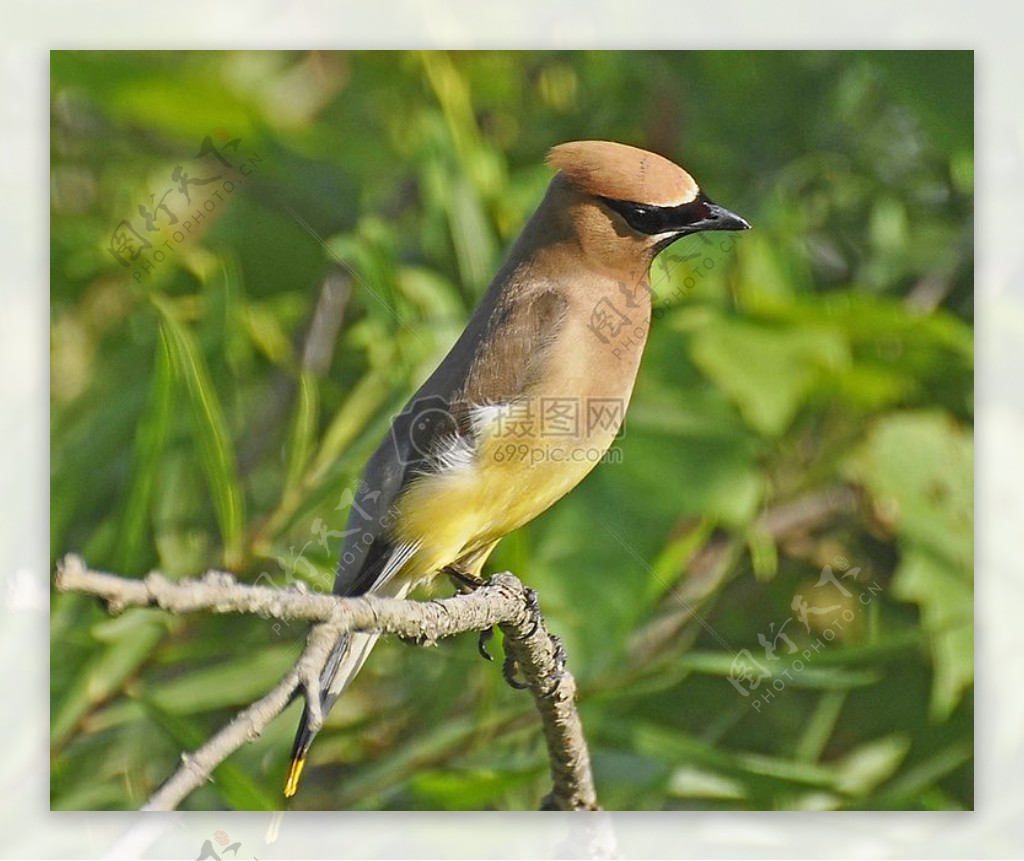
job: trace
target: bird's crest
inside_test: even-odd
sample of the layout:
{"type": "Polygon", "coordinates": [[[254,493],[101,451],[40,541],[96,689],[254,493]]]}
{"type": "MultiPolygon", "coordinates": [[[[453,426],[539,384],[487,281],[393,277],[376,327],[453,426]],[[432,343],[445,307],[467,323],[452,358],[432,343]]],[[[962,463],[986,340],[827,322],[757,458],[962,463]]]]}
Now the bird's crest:
{"type": "Polygon", "coordinates": [[[574,141],[555,146],[548,152],[547,163],[562,172],[571,183],[591,195],[664,207],[674,207],[694,201],[700,191],[698,185],[688,173],[668,159],[654,153],[634,147],[609,141],[574,141]]]}

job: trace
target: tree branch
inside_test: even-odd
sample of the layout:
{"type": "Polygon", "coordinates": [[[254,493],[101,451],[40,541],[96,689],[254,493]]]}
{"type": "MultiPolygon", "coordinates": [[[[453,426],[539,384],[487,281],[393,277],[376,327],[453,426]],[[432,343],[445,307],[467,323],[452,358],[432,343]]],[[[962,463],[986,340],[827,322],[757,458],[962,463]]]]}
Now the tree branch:
{"type": "Polygon", "coordinates": [[[483,586],[469,594],[423,602],[367,596],[349,598],[312,594],[296,588],[281,590],[238,583],[229,573],[211,572],[199,579],[172,582],[156,572],[139,581],[88,569],[79,556],[68,555],[59,563],[55,583],[57,590],[89,593],[105,600],[111,613],[132,606],[157,606],[169,612],[243,613],[284,620],[304,620],[314,623],[300,658],[271,691],[242,711],[195,752],[182,754],[182,765],[147,802],[143,810],[171,810],[212,775],[212,771],[235,750],[258,737],[300,689],[304,693],[314,724],[319,725],[320,676],[332,647],[342,633],[374,630],[430,646],[442,637],[500,626],[505,634],[507,655],[519,668],[533,697],[543,725],[554,787],[542,805],[546,808],[569,810],[598,809],[585,737],[575,703],[575,679],[564,668],[565,657],[559,640],[548,633],[533,593],[509,572],[497,573],[483,586]]]}
{"type": "Polygon", "coordinates": [[[518,665],[531,692],[540,715],[547,744],[554,788],[542,803],[542,809],[568,810],[573,811],[599,809],[590,766],[589,753],[576,705],[576,686],[574,678],[564,667],[566,657],[560,640],[547,632],[534,591],[526,588],[527,612],[520,620],[499,623],[506,637],[505,644],[508,657],[518,665]]]}

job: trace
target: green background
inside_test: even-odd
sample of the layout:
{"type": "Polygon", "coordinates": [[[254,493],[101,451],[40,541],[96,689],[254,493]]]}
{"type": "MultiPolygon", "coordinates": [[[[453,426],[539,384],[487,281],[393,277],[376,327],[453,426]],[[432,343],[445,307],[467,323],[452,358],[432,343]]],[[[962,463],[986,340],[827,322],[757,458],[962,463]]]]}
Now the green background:
{"type": "MultiPolygon", "coordinates": [[[[564,501],[501,544],[489,568],[510,568],[535,589],[576,674],[601,804],[610,809],[969,809],[973,807],[973,58],[970,52],[53,53],[51,63],[51,556],[79,551],[91,566],[136,577],[157,568],[175,579],[226,566],[250,582],[329,581],[345,500],[393,415],[449,348],[550,177],[542,156],[559,141],[600,137],[652,148],[686,166],[710,196],[755,225],[732,244],[683,239],[654,263],[655,320],[616,463],[603,464],[564,501]],[[122,220],[153,245],[123,267],[109,249],[122,220]],[[751,691],[736,661],[770,672],[751,691]],[[181,167],[195,183],[187,203],[171,174],[181,167]],[[198,154],[208,137],[232,167],[198,154]],[[827,565],[845,590],[818,580],[827,565]],[[763,649],[782,630],[773,661],[763,649]],[[793,599],[811,608],[803,625],[793,599]]],[[[151,609],[111,617],[85,596],[53,595],[51,658],[52,807],[61,809],[136,808],[201,741],[276,682],[300,651],[305,629],[251,617],[172,617],[151,609]]],[[[466,635],[423,650],[383,641],[318,738],[294,808],[534,809],[549,787],[545,753],[529,696],[508,688],[466,635]]],[[[299,706],[293,705],[257,742],[234,754],[185,808],[275,809],[299,706]]]]}

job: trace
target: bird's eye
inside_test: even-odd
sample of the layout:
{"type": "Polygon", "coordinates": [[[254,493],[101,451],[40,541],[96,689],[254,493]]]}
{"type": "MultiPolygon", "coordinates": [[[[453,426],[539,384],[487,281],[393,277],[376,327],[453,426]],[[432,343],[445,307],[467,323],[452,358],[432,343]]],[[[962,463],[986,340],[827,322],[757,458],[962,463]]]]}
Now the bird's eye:
{"type": "Polygon", "coordinates": [[[688,227],[709,217],[709,209],[701,195],[689,203],[671,207],[653,206],[605,197],[599,198],[603,203],[623,218],[633,230],[646,235],[656,235],[672,232],[685,232],[688,227]]]}
{"type": "Polygon", "coordinates": [[[630,227],[640,233],[652,235],[665,231],[665,222],[664,209],[635,203],[607,198],[600,198],[607,206],[622,217],[630,227]]]}

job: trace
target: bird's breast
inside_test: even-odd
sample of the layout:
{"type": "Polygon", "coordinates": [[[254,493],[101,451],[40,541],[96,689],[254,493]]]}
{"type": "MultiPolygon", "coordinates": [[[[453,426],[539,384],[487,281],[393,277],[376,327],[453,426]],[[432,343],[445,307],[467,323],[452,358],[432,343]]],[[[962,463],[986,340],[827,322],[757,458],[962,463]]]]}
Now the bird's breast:
{"type": "Polygon", "coordinates": [[[419,544],[416,567],[436,570],[474,551],[488,546],[536,517],[572,489],[603,459],[621,424],[623,406],[617,401],[589,405],[582,399],[535,396],[511,404],[482,406],[474,413],[475,441],[472,458],[455,459],[435,473],[422,475],[409,485],[399,500],[396,522],[401,543],[419,544]]]}
{"type": "Polygon", "coordinates": [[[545,352],[544,362],[528,390],[503,402],[469,405],[472,430],[471,451],[449,459],[441,470],[419,478],[402,493],[397,521],[403,542],[420,542],[418,567],[448,565],[461,555],[489,545],[537,516],[576,486],[603,459],[622,427],[649,327],[651,302],[645,289],[635,296],[613,282],[570,296],[571,308],[563,327],[545,352]]]}

